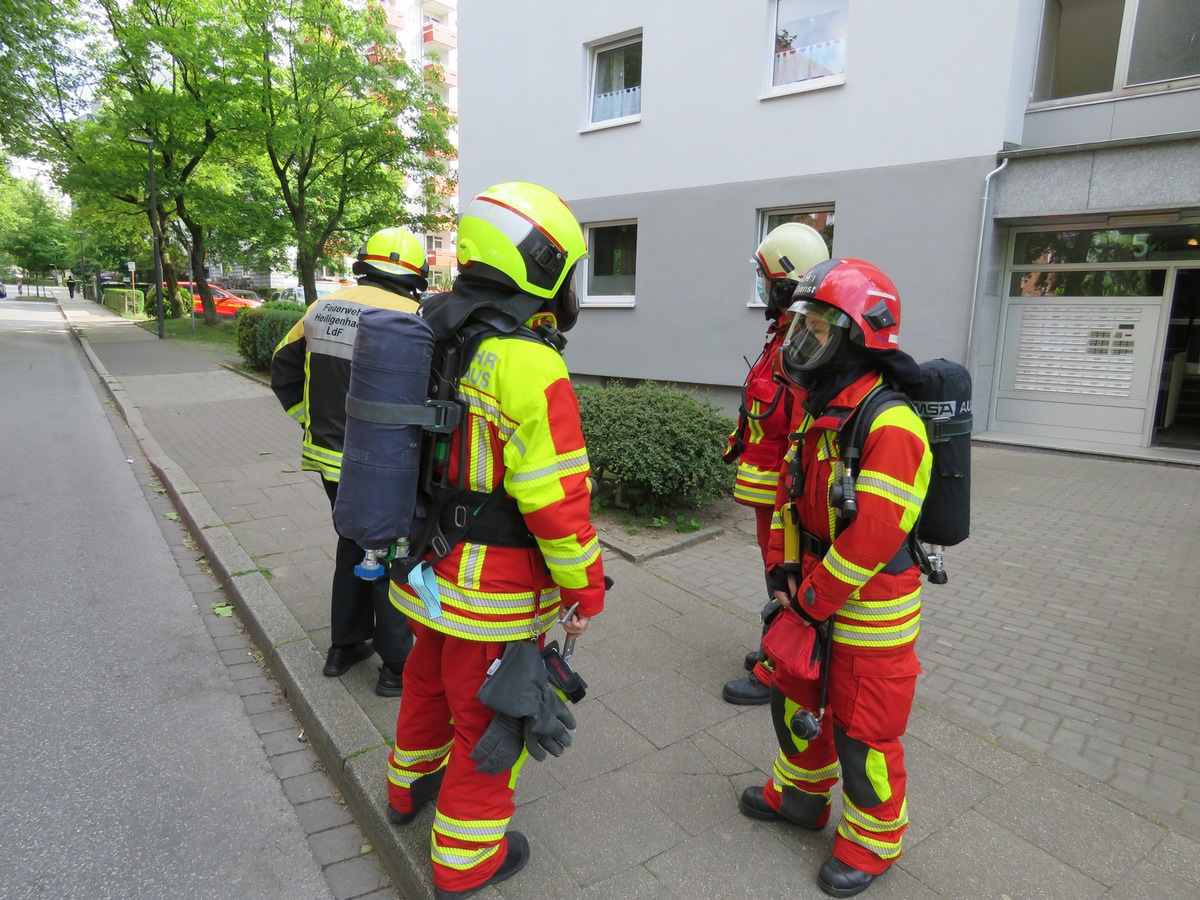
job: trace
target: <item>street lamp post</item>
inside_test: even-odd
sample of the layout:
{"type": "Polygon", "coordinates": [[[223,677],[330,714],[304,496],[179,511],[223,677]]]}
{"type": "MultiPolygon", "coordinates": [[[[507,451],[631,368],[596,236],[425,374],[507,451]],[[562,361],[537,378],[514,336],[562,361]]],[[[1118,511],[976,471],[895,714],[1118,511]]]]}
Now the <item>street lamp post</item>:
{"type": "Polygon", "coordinates": [[[153,245],[154,273],[157,316],[157,332],[160,339],[164,338],[164,316],[162,290],[162,264],[160,251],[154,161],[154,143],[151,138],[131,136],[129,139],[133,142],[145,145],[148,149],[148,177],[150,217],[153,245]]]}

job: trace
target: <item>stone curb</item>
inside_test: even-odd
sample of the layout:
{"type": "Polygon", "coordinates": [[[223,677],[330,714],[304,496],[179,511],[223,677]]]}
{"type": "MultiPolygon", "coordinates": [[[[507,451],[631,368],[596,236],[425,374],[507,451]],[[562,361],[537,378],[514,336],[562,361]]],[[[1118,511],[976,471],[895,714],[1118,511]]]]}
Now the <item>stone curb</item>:
{"type": "Polygon", "coordinates": [[[724,534],[726,529],[721,526],[711,526],[686,535],[681,535],[679,539],[649,550],[639,550],[620,536],[607,531],[597,533],[600,543],[634,564],[640,564],[646,561],[682,550],[724,534]]]}

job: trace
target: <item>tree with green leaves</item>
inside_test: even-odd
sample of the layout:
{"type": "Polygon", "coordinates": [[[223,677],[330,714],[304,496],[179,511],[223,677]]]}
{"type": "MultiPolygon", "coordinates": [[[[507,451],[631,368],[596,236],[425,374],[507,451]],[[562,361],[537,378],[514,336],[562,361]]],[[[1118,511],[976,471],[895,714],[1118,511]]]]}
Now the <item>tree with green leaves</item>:
{"type": "Polygon", "coordinates": [[[440,157],[454,153],[447,134],[451,119],[435,88],[425,81],[424,72],[403,59],[387,29],[381,7],[354,10],[339,0],[233,0],[251,39],[258,41],[248,73],[258,91],[255,108],[244,110],[246,127],[262,136],[281,202],[291,224],[298,274],[308,296],[315,296],[315,271],[339,237],[342,249],[380,227],[407,223],[421,229],[444,213],[433,179],[447,175],[440,157]]]}
{"type": "Polygon", "coordinates": [[[13,219],[1,234],[5,251],[17,265],[30,273],[34,277],[40,294],[42,280],[52,270],[69,268],[73,257],[70,247],[72,235],[67,217],[36,181],[18,180],[15,200],[12,211],[13,219]]]}

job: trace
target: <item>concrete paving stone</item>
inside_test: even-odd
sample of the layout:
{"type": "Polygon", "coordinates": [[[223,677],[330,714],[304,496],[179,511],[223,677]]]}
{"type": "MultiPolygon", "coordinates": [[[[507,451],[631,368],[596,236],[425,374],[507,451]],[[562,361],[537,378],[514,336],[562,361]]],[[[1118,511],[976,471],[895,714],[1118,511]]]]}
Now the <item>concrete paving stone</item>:
{"type": "Polygon", "coordinates": [[[286,779],[281,782],[285,794],[293,805],[299,805],[317,800],[328,799],[333,795],[333,785],[324,772],[312,772],[286,779]]]}
{"type": "Polygon", "coordinates": [[[645,681],[652,681],[671,673],[694,657],[693,651],[674,641],[664,641],[662,633],[650,629],[611,638],[601,637],[603,613],[597,620],[596,633],[590,627],[577,651],[579,671],[589,685],[589,697],[603,697],[645,681]]]}
{"type": "Polygon", "coordinates": [[[569,874],[577,885],[586,886],[611,877],[632,866],[642,864],[686,840],[688,834],[657,808],[646,803],[634,786],[617,772],[603,775],[572,790],[568,798],[547,797],[521,807],[519,814],[522,822],[527,822],[538,840],[569,874]],[[581,811],[586,811],[586,829],[581,829],[581,811]]]}
{"type": "Polygon", "coordinates": [[[993,737],[983,737],[951,721],[939,712],[939,714],[916,715],[909,719],[908,734],[912,739],[921,741],[994,781],[1001,784],[1011,781],[1027,768],[1029,764],[1026,760],[997,745],[993,737]]]}
{"type": "Polygon", "coordinates": [[[256,732],[261,736],[281,731],[295,733],[297,725],[295,718],[291,710],[287,708],[270,710],[256,713],[249,715],[250,721],[256,732]]]}
{"type": "Polygon", "coordinates": [[[261,736],[264,747],[269,756],[285,754],[308,746],[306,736],[302,737],[303,729],[298,725],[294,724],[290,730],[272,732],[261,736]]]}
{"type": "MultiPolygon", "coordinates": [[[[747,758],[751,756],[765,760],[769,757],[770,749],[763,744],[758,743],[762,738],[763,728],[752,728],[756,741],[748,744],[744,739],[738,742],[739,750],[732,749],[725,741],[733,740],[736,733],[729,730],[731,724],[727,721],[687,740],[713,765],[715,771],[728,777],[749,773],[758,773],[759,769],[754,760],[747,758]],[[722,740],[714,735],[714,731],[724,731],[722,740]]],[[[752,719],[747,719],[751,725],[758,724],[752,719]]],[[[729,722],[744,721],[740,718],[729,722]]]]}
{"type": "Polygon", "coordinates": [[[261,677],[262,669],[256,662],[245,662],[228,666],[228,672],[231,679],[236,682],[241,680],[252,679],[261,677]]]}
{"type": "Polygon", "coordinates": [[[999,824],[976,812],[969,810],[936,833],[921,841],[901,858],[900,864],[905,871],[936,892],[948,897],[972,896],[979,885],[990,885],[1007,897],[1036,898],[1081,898],[1102,896],[1105,886],[1021,837],[1019,831],[1023,823],[999,824]]]}
{"type": "Polygon", "coordinates": [[[270,756],[270,762],[277,776],[281,780],[307,774],[315,771],[322,770],[319,759],[311,749],[305,747],[302,749],[279,753],[270,756]]]}
{"type": "Polygon", "coordinates": [[[251,714],[277,709],[291,710],[278,692],[268,694],[266,693],[248,696],[243,698],[243,704],[247,714],[251,714]]]}
{"type": "Polygon", "coordinates": [[[241,679],[234,682],[234,687],[238,694],[244,698],[248,696],[265,693],[274,693],[276,689],[274,683],[260,673],[257,677],[241,679]]]}
{"type": "Polygon", "coordinates": [[[1013,828],[1021,837],[1100,882],[1110,886],[1120,879],[1122,873],[1137,864],[1167,834],[1163,828],[1097,795],[1095,790],[1071,784],[1055,774],[1031,768],[978,803],[974,810],[1002,826],[1013,828]],[[1046,815],[1046,810],[1071,810],[1072,829],[1064,830],[1060,822],[1046,815]]]}
{"type": "Polygon", "coordinates": [[[1107,896],[1124,900],[1192,900],[1200,889],[1197,884],[1186,881],[1163,869],[1148,862],[1144,861],[1123,875],[1121,879],[1113,885],[1107,896]]]}
{"type": "Polygon", "coordinates": [[[359,897],[363,895],[389,888],[391,883],[374,854],[367,854],[356,858],[334,863],[324,868],[323,873],[334,894],[340,900],[359,897]]]}
{"type": "Polygon", "coordinates": [[[655,690],[651,692],[624,688],[605,695],[601,701],[620,718],[661,749],[736,715],[731,707],[676,673],[669,672],[655,679],[655,690]]]}
{"type": "Polygon", "coordinates": [[[907,792],[910,822],[909,834],[915,839],[921,839],[939,831],[999,789],[1002,785],[982,773],[963,766],[954,758],[922,740],[909,737],[903,741],[905,749],[905,766],[909,773],[907,792]]]}
{"type": "Polygon", "coordinates": [[[563,758],[566,762],[562,775],[567,785],[576,785],[621,768],[655,753],[655,745],[601,701],[590,696],[572,708],[578,724],[572,735],[574,742],[563,758]]]}
{"type": "Polygon", "coordinates": [[[690,890],[685,894],[680,894],[670,891],[668,887],[643,867],[635,867],[586,888],[579,889],[574,895],[578,900],[672,900],[678,898],[695,896],[690,890]]]}
{"type": "Polygon", "coordinates": [[[324,868],[334,863],[367,855],[363,853],[365,842],[362,832],[353,823],[309,835],[308,842],[319,865],[324,868]]]}
{"type": "Polygon", "coordinates": [[[1193,897],[1200,892],[1200,854],[1195,853],[1195,844],[1175,833],[1167,833],[1146,857],[1146,861],[1160,867],[1196,887],[1193,897]]]}
{"type": "Polygon", "coordinates": [[[219,651],[220,659],[228,666],[232,666],[247,662],[253,662],[254,660],[251,652],[247,647],[219,651]]]}
{"type": "Polygon", "coordinates": [[[658,773],[640,775],[628,771],[625,776],[647,802],[652,803],[670,818],[680,829],[694,836],[718,826],[731,816],[740,816],[736,803],[736,795],[728,778],[719,775],[676,773],[666,780],[658,773]]]}
{"type": "Polygon", "coordinates": [[[214,638],[214,643],[219,651],[232,650],[249,650],[250,643],[247,637],[243,634],[234,634],[214,638]]]}
{"type": "Polygon", "coordinates": [[[781,825],[765,827],[739,816],[728,820],[728,827],[714,828],[696,838],[655,856],[644,867],[671,891],[680,896],[722,898],[818,898],[824,896],[816,885],[815,875],[828,850],[816,848],[810,840],[808,853],[799,856],[788,852],[763,832],[786,827],[781,825]]]}

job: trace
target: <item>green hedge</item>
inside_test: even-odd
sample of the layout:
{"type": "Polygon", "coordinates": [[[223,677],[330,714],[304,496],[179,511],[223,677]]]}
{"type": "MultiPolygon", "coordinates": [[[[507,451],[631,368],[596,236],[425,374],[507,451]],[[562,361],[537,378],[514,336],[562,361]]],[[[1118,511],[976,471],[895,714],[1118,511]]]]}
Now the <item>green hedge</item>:
{"type": "Polygon", "coordinates": [[[734,470],[721,460],[722,448],[735,423],[713,404],[675,386],[644,382],[631,388],[616,380],[605,386],[583,385],[576,388],[590,462],[603,487],[606,480],[616,481],[624,504],[649,510],[665,506],[700,507],[732,493],[734,470]]]}
{"type": "Polygon", "coordinates": [[[127,316],[137,316],[144,315],[145,305],[145,298],[142,291],[119,288],[104,288],[102,295],[102,304],[106,307],[127,316]]]}
{"type": "Polygon", "coordinates": [[[245,308],[239,311],[235,322],[237,347],[240,355],[255,368],[269,369],[274,349],[295,323],[304,317],[304,308],[289,304],[275,305],[265,304],[261,307],[245,308]]]}

